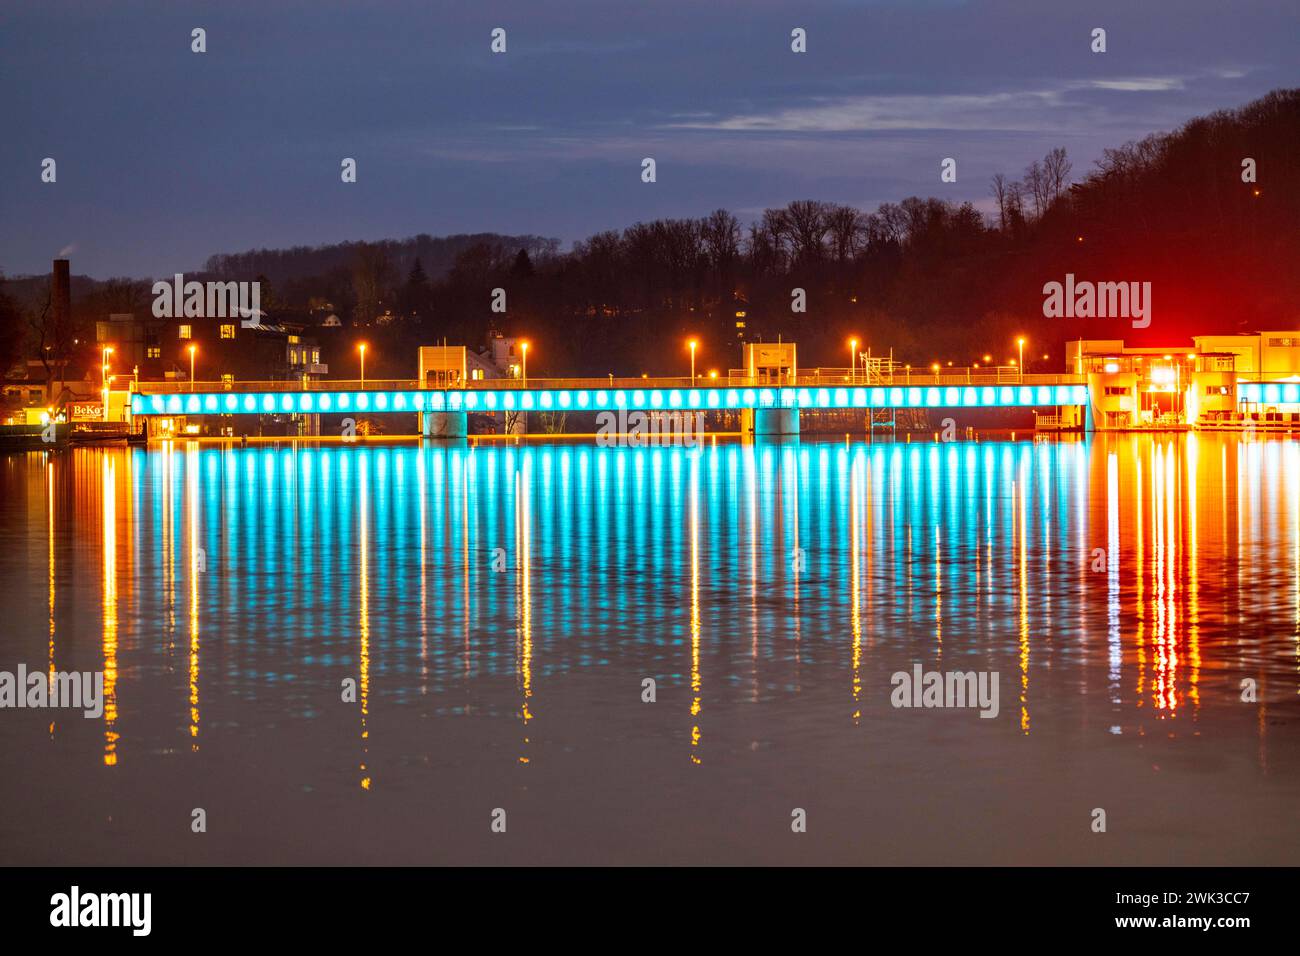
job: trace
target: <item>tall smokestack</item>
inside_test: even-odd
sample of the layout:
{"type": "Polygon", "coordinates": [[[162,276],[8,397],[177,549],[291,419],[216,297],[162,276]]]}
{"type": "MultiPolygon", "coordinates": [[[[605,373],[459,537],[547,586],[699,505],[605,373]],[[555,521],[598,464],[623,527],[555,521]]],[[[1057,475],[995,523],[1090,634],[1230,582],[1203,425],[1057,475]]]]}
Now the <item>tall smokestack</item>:
{"type": "Polygon", "coordinates": [[[70,268],[68,259],[58,258],[53,260],[51,295],[51,303],[53,327],[59,330],[65,330],[69,327],[70,319],[70,268]]]}

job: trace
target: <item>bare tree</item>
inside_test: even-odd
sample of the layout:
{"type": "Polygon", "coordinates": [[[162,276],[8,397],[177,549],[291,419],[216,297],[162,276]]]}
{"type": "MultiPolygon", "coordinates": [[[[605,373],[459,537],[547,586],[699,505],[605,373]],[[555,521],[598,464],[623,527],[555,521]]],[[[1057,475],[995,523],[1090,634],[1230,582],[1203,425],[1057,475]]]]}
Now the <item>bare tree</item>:
{"type": "Polygon", "coordinates": [[[363,243],[358,246],[354,258],[352,276],[357,303],[354,315],[357,324],[368,325],[379,315],[380,307],[393,277],[391,262],[385,250],[378,244],[363,243]]]}
{"type": "Polygon", "coordinates": [[[1025,219],[1025,186],[1021,181],[1017,180],[1007,184],[1007,215],[1009,228],[1013,233],[1018,231],[1023,226],[1025,219]]]}
{"type": "Polygon", "coordinates": [[[1051,201],[1055,202],[1066,190],[1069,184],[1069,178],[1072,168],[1072,164],[1067,157],[1066,150],[1060,146],[1052,150],[1045,156],[1042,169],[1045,181],[1045,190],[1051,201]]]}
{"type": "Polygon", "coordinates": [[[740,243],[740,224],[736,217],[726,209],[718,209],[700,221],[700,234],[704,250],[711,267],[718,272],[726,271],[738,258],[740,243]]]}
{"type": "Polygon", "coordinates": [[[1041,164],[1036,159],[1025,169],[1024,184],[1033,203],[1035,218],[1039,218],[1045,212],[1050,200],[1048,181],[1041,164]]]}
{"type": "Polygon", "coordinates": [[[998,207],[998,224],[999,230],[1005,232],[1007,228],[1007,211],[1008,185],[1003,173],[997,173],[991,179],[991,190],[998,207]]]}
{"type": "Polygon", "coordinates": [[[864,247],[867,233],[866,219],[856,208],[844,205],[830,207],[826,217],[826,222],[835,259],[841,263],[852,260],[864,247]]]}
{"type": "Polygon", "coordinates": [[[786,210],[772,209],[765,209],[761,221],[761,226],[773,256],[774,269],[784,271],[791,244],[791,230],[786,210]]]}
{"type": "Polygon", "coordinates": [[[786,220],[789,225],[795,260],[802,262],[816,262],[821,260],[825,254],[824,240],[829,227],[827,204],[814,200],[798,200],[790,203],[786,210],[786,220]]]}

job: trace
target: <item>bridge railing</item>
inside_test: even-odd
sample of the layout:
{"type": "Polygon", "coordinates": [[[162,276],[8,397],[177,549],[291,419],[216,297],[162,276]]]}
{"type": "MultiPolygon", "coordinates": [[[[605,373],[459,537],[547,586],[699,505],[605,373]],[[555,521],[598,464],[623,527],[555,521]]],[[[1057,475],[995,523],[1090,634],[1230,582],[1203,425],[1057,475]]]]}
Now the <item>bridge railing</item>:
{"type": "MultiPolygon", "coordinates": [[[[995,371],[949,370],[938,373],[915,369],[884,376],[853,372],[846,368],[818,368],[799,371],[797,375],[771,378],[730,374],[724,378],[697,378],[694,385],[699,388],[855,386],[907,387],[973,385],[1049,385],[1082,384],[1085,377],[1068,374],[1007,374],[995,371]]],[[[135,390],[144,395],[181,395],[193,393],[337,392],[342,391],[405,391],[421,389],[421,383],[414,379],[367,379],[363,381],[337,379],[253,381],[183,381],[139,382],[135,390]]],[[[473,380],[467,383],[467,390],[546,390],[688,388],[693,384],[688,376],[659,378],[606,376],[587,378],[512,378],[473,380]]],[[[443,390],[448,386],[431,386],[443,390]]]]}
{"type": "Polygon", "coordinates": [[[359,391],[363,390],[390,391],[420,389],[419,380],[384,380],[367,378],[364,382],[357,380],[326,379],[318,380],[208,381],[140,381],[135,390],[142,394],[161,394],[281,392],[359,391]]]}
{"type": "MultiPolygon", "coordinates": [[[[611,376],[580,378],[541,378],[530,376],[526,380],[515,378],[473,380],[467,383],[470,390],[571,390],[661,388],[687,388],[692,384],[689,376],[661,378],[611,376]]],[[[709,387],[711,382],[715,385],[719,381],[700,378],[696,384],[700,387],[709,387]]]]}
{"type": "Polygon", "coordinates": [[[946,369],[937,374],[930,370],[898,368],[891,373],[869,373],[861,369],[844,368],[801,368],[796,375],[770,379],[755,379],[746,377],[738,370],[732,370],[725,384],[731,386],[766,386],[770,387],[829,386],[855,385],[860,387],[881,386],[887,387],[979,385],[1047,385],[1084,384],[1083,376],[1060,373],[1032,373],[1021,375],[1014,369],[946,369]]]}

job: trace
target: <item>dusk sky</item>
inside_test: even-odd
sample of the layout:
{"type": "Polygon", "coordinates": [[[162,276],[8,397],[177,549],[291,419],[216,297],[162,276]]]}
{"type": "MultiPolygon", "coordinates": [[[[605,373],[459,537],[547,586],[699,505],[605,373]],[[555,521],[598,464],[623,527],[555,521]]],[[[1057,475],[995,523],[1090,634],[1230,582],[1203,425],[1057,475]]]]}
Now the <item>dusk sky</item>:
{"type": "Polygon", "coordinates": [[[198,269],[210,254],[255,248],[485,231],[555,236],[567,244],[596,231],[659,217],[698,216],[725,206],[745,221],[800,197],[848,203],[867,209],[914,194],[988,203],[988,178],[999,170],[1014,177],[1053,146],[1066,146],[1079,178],[1104,149],[1300,82],[1295,0],[1049,3],[1040,0],[724,2],[703,9],[691,0],[571,2],[334,2],[75,2],[48,0],[0,7],[0,270],[11,276],[45,271],[62,251],[76,274],[149,276],[198,269]],[[940,160],[957,158],[958,182],[940,183],[940,160]],[[358,160],[358,183],[339,181],[344,156],[358,160]],[[791,53],[790,30],[807,29],[808,53],[791,53]],[[1107,53],[1089,52],[1092,28],[1107,29],[1107,53]],[[193,27],[207,29],[207,53],[189,51],[193,27]],[[490,53],[490,31],[507,30],[508,52],[490,53]],[[658,182],[641,183],[641,159],[656,158],[658,182]],[[57,184],[39,180],[44,157],[57,159],[57,184]]]}

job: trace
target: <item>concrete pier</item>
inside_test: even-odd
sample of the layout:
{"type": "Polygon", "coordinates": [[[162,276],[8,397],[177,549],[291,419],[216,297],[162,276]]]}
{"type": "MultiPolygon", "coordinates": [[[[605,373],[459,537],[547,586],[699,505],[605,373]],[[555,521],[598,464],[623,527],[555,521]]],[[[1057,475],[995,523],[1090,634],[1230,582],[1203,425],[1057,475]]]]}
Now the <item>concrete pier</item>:
{"type": "Polygon", "coordinates": [[[800,433],[799,409],[795,408],[761,408],[748,411],[743,415],[745,431],[757,437],[797,437],[800,433]]]}
{"type": "Polygon", "coordinates": [[[421,414],[421,432],[424,437],[443,439],[463,439],[467,437],[468,427],[468,417],[466,412],[433,412],[421,414]]]}

